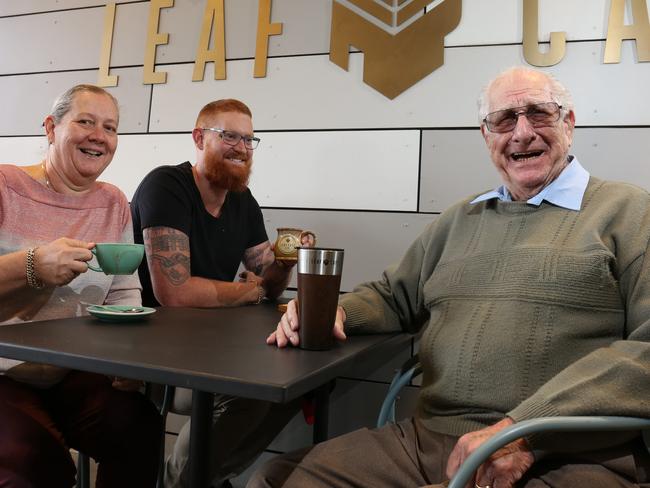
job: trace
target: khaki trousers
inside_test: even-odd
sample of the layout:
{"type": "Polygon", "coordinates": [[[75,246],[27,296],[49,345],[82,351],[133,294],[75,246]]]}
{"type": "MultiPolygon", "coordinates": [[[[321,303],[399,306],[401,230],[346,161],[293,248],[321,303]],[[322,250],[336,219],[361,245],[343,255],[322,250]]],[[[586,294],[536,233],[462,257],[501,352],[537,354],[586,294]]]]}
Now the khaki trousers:
{"type": "MultiPolygon", "coordinates": [[[[447,482],[445,475],[446,461],[458,438],[428,431],[417,420],[408,419],[396,424],[373,430],[363,429],[338,437],[312,447],[276,457],[261,467],[249,481],[247,488],[277,487],[316,488],[345,488],[445,487],[447,482]]],[[[578,458],[546,459],[535,464],[517,486],[528,488],[552,487],[557,488],[629,488],[650,486],[638,483],[633,455],[609,455],[602,453],[592,453],[594,459],[601,459],[600,463],[590,462],[578,458]]]]}
{"type": "MultiPolygon", "coordinates": [[[[286,404],[278,404],[264,401],[247,399],[223,395],[215,395],[212,426],[210,434],[210,478],[214,486],[219,486],[222,482],[243,472],[263,451],[300,409],[300,399],[286,404]]],[[[190,488],[189,469],[190,420],[182,427],[171,454],[165,461],[164,484],[165,488],[190,488]]],[[[191,413],[191,390],[177,387],[172,412],[188,415],[191,413]]]]}

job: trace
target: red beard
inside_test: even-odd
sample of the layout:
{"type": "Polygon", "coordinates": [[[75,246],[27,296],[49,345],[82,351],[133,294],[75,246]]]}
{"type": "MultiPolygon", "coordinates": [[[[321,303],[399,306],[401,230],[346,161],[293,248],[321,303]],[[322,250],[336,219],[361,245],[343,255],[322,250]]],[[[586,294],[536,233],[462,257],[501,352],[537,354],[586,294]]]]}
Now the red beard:
{"type": "MultiPolygon", "coordinates": [[[[246,190],[250,178],[252,163],[252,158],[239,165],[227,163],[221,158],[214,158],[207,167],[206,174],[208,181],[214,185],[229,191],[238,192],[242,192],[246,190]]],[[[233,157],[237,154],[228,153],[226,156],[233,157]]],[[[244,160],[245,156],[240,158],[244,160]]]]}

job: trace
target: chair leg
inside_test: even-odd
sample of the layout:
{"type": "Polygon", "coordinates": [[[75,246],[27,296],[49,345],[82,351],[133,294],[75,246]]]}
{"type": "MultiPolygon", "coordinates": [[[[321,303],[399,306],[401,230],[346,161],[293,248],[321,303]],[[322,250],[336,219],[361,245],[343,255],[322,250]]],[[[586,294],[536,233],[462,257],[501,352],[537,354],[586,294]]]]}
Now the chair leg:
{"type": "Polygon", "coordinates": [[[77,475],[76,488],[90,488],[90,468],[89,457],[85,454],[81,452],[78,452],[77,463],[77,475]]]}
{"type": "Polygon", "coordinates": [[[166,426],[166,418],[173,402],[175,391],[175,386],[166,385],[164,389],[164,395],[162,403],[160,407],[160,411],[162,418],[163,424],[161,444],[159,458],[158,472],[157,479],[156,488],[163,488],[164,474],[164,464],[165,458],[164,454],[165,448],[166,426]]]}

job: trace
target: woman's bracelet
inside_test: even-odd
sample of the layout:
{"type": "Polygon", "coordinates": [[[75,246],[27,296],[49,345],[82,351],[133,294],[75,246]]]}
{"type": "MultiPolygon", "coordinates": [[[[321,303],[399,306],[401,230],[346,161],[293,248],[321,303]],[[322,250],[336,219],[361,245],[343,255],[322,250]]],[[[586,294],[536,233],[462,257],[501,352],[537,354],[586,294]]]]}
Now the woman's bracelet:
{"type": "Polygon", "coordinates": [[[28,286],[35,289],[40,289],[44,288],[44,284],[38,277],[35,270],[35,253],[38,247],[34,248],[28,248],[27,252],[26,265],[26,277],[28,286]]]}

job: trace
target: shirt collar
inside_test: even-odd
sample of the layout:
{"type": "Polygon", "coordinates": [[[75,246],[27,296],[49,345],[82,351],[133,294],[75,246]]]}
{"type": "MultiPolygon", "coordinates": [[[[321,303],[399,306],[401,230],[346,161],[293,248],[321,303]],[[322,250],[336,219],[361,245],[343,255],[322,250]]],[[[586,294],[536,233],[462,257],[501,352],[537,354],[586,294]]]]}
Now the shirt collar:
{"type": "MultiPolygon", "coordinates": [[[[528,204],[538,206],[545,200],[550,203],[571,210],[579,211],[581,207],[581,203],[588,184],[590,175],[581,165],[575,156],[569,156],[569,163],[557,178],[547,186],[541,190],[538,194],[527,200],[528,204]]],[[[469,203],[472,204],[496,198],[502,201],[512,201],[512,197],[504,184],[495,189],[480,195],[469,203]]]]}

